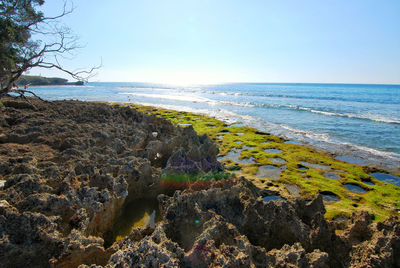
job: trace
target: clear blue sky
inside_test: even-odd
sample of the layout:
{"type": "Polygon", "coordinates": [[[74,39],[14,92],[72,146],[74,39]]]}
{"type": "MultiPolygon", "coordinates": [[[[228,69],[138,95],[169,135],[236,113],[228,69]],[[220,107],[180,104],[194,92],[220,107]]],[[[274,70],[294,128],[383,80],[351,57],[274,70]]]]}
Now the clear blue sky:
{"type": "MultiPolygon", "coordinates": [[[[103,66],[93,81],[131,81],[183,83],[242,82],[321,82],[346,83],[389,83],[400,84],[400,0],[394,0],[225,0],[80,0],[74,1],[76,10],[63,20],[80,38],[80,42],[85,45],[74,59],[65,63],[70,69],[98,64],[102,58],[103,66]]],[[[48,16],[60,11],[62,1],[48,0],[43,9],[48,16]]],[[[59,75],[37,69],[30,74],[59,75]]]]}

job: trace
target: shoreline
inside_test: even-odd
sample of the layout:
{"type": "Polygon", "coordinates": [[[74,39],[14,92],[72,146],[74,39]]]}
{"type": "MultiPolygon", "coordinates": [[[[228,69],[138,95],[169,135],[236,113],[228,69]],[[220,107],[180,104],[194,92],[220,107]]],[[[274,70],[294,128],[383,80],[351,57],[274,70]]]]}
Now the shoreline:
{"type": "MultiPolygon", "coordinates": [[[[248,176],[259,188],[264,188],[269,184],[278,182],[282,184],[299,186],[300,188],[293,191],[288,190],[287,187],[271,187],[284,196],[292,196],[291,192],[299,192],[303,198],[311,198],[315,193],[327,191],[341,197],[342,201],[325,204],[328,210],[327,216],[331,218],[344,216],[349,217],[352,213],[361,209],[356,203],[345,201],[351,195],[361,196],[341,187],[346,184],[355,185],[368,191],[362,195],[369,195],[373,189],[363,183],[373,181],[376,185],[382,182],[368,174],[379,172],[388,173],[400,177],[400,172],[393,172],[383,169],[366,165],[356,165],[335,159],[333,154],[328,151],[324,151],[307,144],[284,144],[291,140],[261,132],[254,128],[243,126],[236,127],[214,118],[208,116],[195,114],[189,112],[169,110],[152,106],[145,106],[127,103],[122,104],[136,109],[142,112],[155,115],[168,120],[179,126],[186,127],[191,124],[197,133],[209,135],[220,147],[219,157],[227,156],[232,150],[239,151],[239,155],[233,157],[237,160],[227,159],[222,161],[227,168],[235,171],[239,168],[243,170],[241,175],[248,176]],[[280,178],[257,178],[257,168],[262,166],[286,167],[280,172],[280,178]],[[260,139],[272,140],[272,144],[283,152],[269,154],[260,151],[273,145],[260,145],[260,139]],[[305,166],[300,162],[313,162],[310,164],[316,164],[316,168],[309,167],[305,173],[298,170],[299,166],[305,166]],[[228,133],[231,128],[233,135],[222,141],[217,138],[228,133]],[[310,186],[310,178],[316,180],[310,189],[303,189],[302,185],[310,186]],[[273,162],[275,158],[284,159],[285,163],[273,162]],[[261,133],[266,137],[254,137],[254,133],[261,133]],[[329,179],[329,175],[335,177],[339,178],[329,179]],[[247,159],[254,160],[248,164],[247,159]],[[321,188],[318,184],[325,185],[321,188]],[[330,182],[326,186],[325,181],[330,182]],[[333,173],[327,175],[324,173],[333,173]]],[[[387,188],[393,188],[399,191],[392,205],[396,206],[396,199],[400,199],[400,187],[392,184],[387,184],[387,188]]],[[[383,203],[379,198],[371,203],[372,208],[376,206],[374,202],[383,203]]],[[[274,175],[273,170],[267,174],[274,175]]],[[[393,211],[400,211],[399,207],[393,211]]],[[[119,102],[112,105],[121,105],[119,102]]],[[[364,206],[366,210],[372,211],[364,206]]]]}
{"type": "MultiPolygon", "coordinates": [[[[379,117],[374,116],[370,117],[362,112],[359,119],[354,111],[340,111],[336,113],[345,115],[355,113],[348,118],[341,118],[336,119],[330,116],[325,119],[325,115],[307,110],[303,111],[302,106],[319,111],[318,107],[301,102],[296,104],[302,109],[297,110],[290,105],[293,101],[280,98],[276,101],[283,101],[282,107],[289,107],[287,112],[294,113],[292,118],[303,117],[300,112],[306,117],[314,117],[321,121],[326,119],[329,124],[320,123],[321,129],[317,130],[318,124],[308,128],[307,122],[313,123],[306,118],[298,125],[289,118],[279,118],[280,113],[286,114],[285,108],[269,111],[270,116],[254,114],[256,108],[236,108],[236,105],[246,105],[247,103],[238,102],[235,97],[229,97],[238,94],[242,94],[240,90],[233,90],[221,88],[196,88],[193,92],[190,88],[182,91],[185,98],[179,97],[180,88],[172,88],[171,96],[164,96],[162,90],[157,88],[153,90],[150,84],[145,85],[117,83],[111,84],[93,83],[91,92],[71,88],[71,94],[61,87],[54,94],[48,89],[37,88],[37,92],[51,99],[73,98],[88,101],[95,101],[134,102],[138,104],[154,106],[170,109],[204,114],[226,121],[244,122],[257,129],[283,137],[300,140],[304,142],[339,155],[344,153],[353,156],[360,157],[369,164],[377,166],[383,169],[400,172],[400,152],[395,137],[396,125],[383,123],[379,117]],[[330,129],[329,125],[333,124],[332,120],[338,120],[339,125],[344,131],[342,137],[340,132],[330,129]],[[368,118],[366,132],[362,134],[363,128],[355,125],[358,119],[363,120],[368,118]],[[351,120],[349,129],[340,125],[343,120],[351,120]],[[384,134],[380,136],[375,136],[381,127],[384,134]],[[377,118],[376,128],[372,128],[377,118]],[[55,97],[61,93],[62,98],[55,97]],[[197,100],[196,95],[202,96],[197,100]],[[377,142],[370,139],[375,137],[377,142]],[[157,101],[158,94],[161,99],[157,101]],[[372,131],[371,137],[368,130],[372,131]],[[221,93],[224,97],[218,97],[221,93]]],[[[278,94],[274,88],[271,96],[278,94]]],[[[263,92],[256,92],[252,98],[263,92]]],[[[365,124],[361,120],[358,124],[365,124]]],[[[348,98],[343,96],[345,102],[348,98]]],[[[304,89],[298,89],[300,93],[304,89]]],[[[247,96],[246,90],[243,95],[247,96]]],[[[391,118],[382,117],[388,120],[391,118]]]]}
{"type": "MultiPolygon", "coordinates": [[[[348,164],[368,165],[384,171],[390,172],[400,175],[400,159],[391,155],[396,153],[382,151],[377,149],[349,143],[334,143],[315,138],[305,138],[303,134],[298,134],[304,137],[300,141],[305,144],[313,147],[321,152],[321,153],[328,154],[334,157],[339,157],[343,156],[349,160],[348,164]]],[[[103,102],[106,103],[119,103],[125,105],[131,105],[146,106],[189,113],[198,114],[216,119],[228,124],[242,123],[250,118],[249,116],[238,115],[243,119],[241,120],[231,119],[226,116],[227,115],[219,116],[214,113],[210,115],[207,111],[192,109],[185,106],[169,105],[155,105],[148,103],[124,102],[103,102]]],[[[290,134],[290,131],[284,135],[281,131],[276,132],[272,131],[272,132],[267,131],[253,118],[251,118],[252,123],[244,126],[251,128],[253,128],[270,133],[275,136],[285,139],[290,139],[299,140],[299,136],[295,134],[290,134]]]]}

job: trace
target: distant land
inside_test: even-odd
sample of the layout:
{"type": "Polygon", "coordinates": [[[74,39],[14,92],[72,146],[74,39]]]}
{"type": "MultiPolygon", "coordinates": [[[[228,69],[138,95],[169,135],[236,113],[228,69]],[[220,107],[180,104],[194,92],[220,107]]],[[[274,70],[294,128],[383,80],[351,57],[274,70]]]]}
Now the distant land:
{"type": "Polygon", "coordinates": [[[30,76],[24,75],[17,81],[17,85],[22,86],[29,85],[34,86],[55,85],[84,85],[84,81],[70,82],[67,79],[55,77],[30,76]]]}

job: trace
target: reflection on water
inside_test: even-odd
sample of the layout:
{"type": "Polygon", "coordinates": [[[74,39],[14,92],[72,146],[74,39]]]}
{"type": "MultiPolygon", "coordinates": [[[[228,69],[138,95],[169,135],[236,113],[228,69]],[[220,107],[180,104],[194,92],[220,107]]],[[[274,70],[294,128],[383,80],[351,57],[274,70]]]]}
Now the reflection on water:
{"type": "Polygon", "coordinates": [[[269,178],[275,180],[279,179],[282,171],[286,170],[286,166],[284,166],[280,168],[275,166],[269,165],[264,165],[266,166],[261,166],[259,167],[255,176],[259,178],[269,178]]]}
{"type": "Polygon", "coordinates": [[[329,178],[327,179],[340,180],[341,178],[338,174],[331,172],[325,172],[324,175],[324,177],[329,178]]]}
{"type": "Polygon", "coordinates": [[[336,195],[332,193],[331,194],[327,193],[329,194],[322,194],[323,200],[325,202],[329,203],[339,201],[339,197],[336,195]]]}
{"type": "Polygon", "coordinates": [[[363,183],[369,185],[375,185],[372,181],[368,180],[362,180],[363,183]]]}
{"type": "Polygon", "coordinates": [[[283,197],[277,196],[271,195],[273,196],[267,196],[263,197],[263,201],[266,202],[273,201],[277,201],[282,200],[282,201],[286,200],[282,198],[283,197]]]}
{"type": "Polygon", "coordinates": [[[366,165],[367,163],[367,161],[357,157],[345,155],[340,155],[335,158],[338,159],[338,160],[352,164],[361,165],[366,165]]]}
{"type": "Polygon", "coordinates": [[[110,245],[115,241],[122,239],[131,233],[133,229],[138,228],[144,228],[148,226],[154,227],[156,222],[160,221],[160,215],[158,203],[157,199],[144,198],[140,199],[133,200],[123,206],[122,213],[116,220],[111,231],[105,236],[105,245],[106,247],[110,245]]]}
{"type": "Polygon", "coordinates": [[[366,193],[366,190],[356,185],[352,184],[344,184],[344,187],[348,190],[355,193],[366,193]]]}
{"type": "Polygon", "coordinates": [[[233,161],[234,162],[241,164],[250,164],[254,163],[254,157],[239,159],[241,155],[241,150],[237,150],[233,149],[234,150],[229,151],[227,155],[218,157],[217,160],[220,161],[224,160],[225,159],[229,159],[233,161]]]}
{"type": "Polygon", "coordinates": [[[178,123],[179,126],[183,127],[187,126],[191,126],[193,124],[189,123],[178,123]]]}
{"type": "Polygon", "coordinates": [[[300,161],[300,164],[307,167],[317,169],[325,170],[329,170],[331,169],[330,166],[323,165],[319,164],[311,163],[304,161],[300,161]]]}
{"type": "Polygon", "coordinates": [[[267,153],[281,153],[282,151],[278,149],[265,149],[264,151],[267,153]]]}
{"type": "Polygon", "coordinates": [[[400,186],[400,178],[394,175],[383,173],[375,172],[377,173],[371,173],[370,175],[374,177],[379,180],[383,181],[387,183],[391,183],[395,185],[400,186]]]}

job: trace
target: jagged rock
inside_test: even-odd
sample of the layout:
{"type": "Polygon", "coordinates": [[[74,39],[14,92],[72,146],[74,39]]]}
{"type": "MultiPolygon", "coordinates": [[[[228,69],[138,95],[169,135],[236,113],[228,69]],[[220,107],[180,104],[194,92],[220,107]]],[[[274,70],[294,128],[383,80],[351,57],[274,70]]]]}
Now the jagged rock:
{"type": "Polygon", "coordinates": [[[348,228],[343,234],[342,237],[347,243],[349,248],[351,247],[350,261],[349,262],[352,267],[400,267],[400,223],[397,217],[391,217],[383,222],[371,224],[371,217],[365,211],[352,216],[352,222],[348,228]]]}
{"type": "Polygon", "coordinates": [[[40,213],[24,212],[19,211],[5,200],[0,201],[0,252],[3,252],[0,256],[2,266],[7,267],[22,267],[29,264],[32,267],[43,267],[48,266],[48,260],[62,251],[63,243],[62,235],[57,230],[57,217],[48,217],[40,213]]]}
{"type": "MultiPolygon", "coordinates": [[[[2,226],[0,234],[0,246],[4,249],[0,255],[0,262],[6,266],[11,266],[10,258],[19,258],[16,262],[19,266],[48,266],[50,258],[53,266],[75,266],[92,261],[96,264],[103,264],[108,260],[100,237],[111,228],[125,201],[146,196],[156,196],[159,190],[161,169],[165,168],[170,157],[180,150],[188,152],[199,151],[196,155],[192,154],[187,158],[199,164],[198,172],[207,172],[213,167],[221,167],[215,155],[210,156],[215,150],[207,150],[213,146],[209,139],[205,137],[199,138],[193,129],[185,130],[175,126],[165,120],[145,115],[131,108],[75,101],[49,102],[31,100],[32,105],[25,101],[12,98],[2,98],[0,122],[0,177],[2,184],[0,191],[0,198],[10,206],[1,216],[2,221],[7,222],[14,221],[10,217],[24,222],[39,219],[47,220],[52,232],[57,234],[57,247],[50,245],[48,248],[44,242],[31,243],[29,239],[13,239],[26,236],[27,229],[20,224],[12,229],[10,225],[2,226]],[[24,247],[30,247],[23,259],[18,257],[19,252],[23,252],[24,247]],[[66,250],[67,245],[73,245],[74,251],[66,250]],[[208,168],[202,163],[203,159],[207,159],[208,168]]],[[[31,228],[41,228],[39,225],[31,228]]]]}
{"type": "Polygon", "coordinates": [[[118,217],[125,202],[144,197],[157,197],[160,189],[160,175],[164,172],[209,172],[220,171],[222,167],[215,157],[219,149],[206,135],[198,136],[192,127],[180,128],[165,120],[143,114],[131,108],[73,101],[51,102],[32,101],[34,108],[10,97],[1,108],[0,125],[0,249],[0,267],[7,267],[205,267],[400,267],[400,230],[398,218],[393,217],[381,223],[374,223],[367,213],[355,214],[348,222],[341,225],[342,233],[339,237],[324,217],[325,209],[320,195],[309,202],[302,199],[264,202],[262,197],[277,193],[259,189],[245,179],[219,181],[200,188],[193,187],[183,191],[176,191],[172,196],[158,195],[162,220],[154,227],[152,223],[145,228],[133,229],[129,235],[105,249],[103,239],[118,217]]]}
{"type": "Polygon", "coordinates": [[[355,215],[352,222],[341,237],[336,236],[333,230],[328,229],[328,224],[322,215],[325,211],[321,195],[308,203],[301,199],[289,201],[264,202],[260,196],[264,193],[242,178],[237,184],[217,185],[208,190],[196,191],[178,191],[171,197],[160,194],[159,198],[163,219],[155,229],[135,230],[118,244],[119,248],[105,267],[142,267],[167,265],[173,267],[327,267],[365,267],[371,266],[392,267],[398,265],[399,235],[399,220],[394,218],[376,225],[370,222],[366,214],[355,215]],[[360,230],[369,230],[370,236],[364,236],[361,242],[355,238],[360,230]]]}

